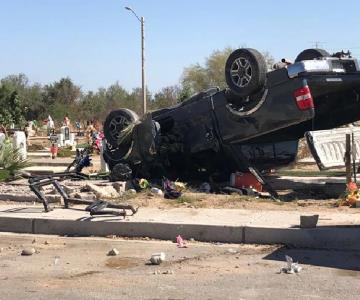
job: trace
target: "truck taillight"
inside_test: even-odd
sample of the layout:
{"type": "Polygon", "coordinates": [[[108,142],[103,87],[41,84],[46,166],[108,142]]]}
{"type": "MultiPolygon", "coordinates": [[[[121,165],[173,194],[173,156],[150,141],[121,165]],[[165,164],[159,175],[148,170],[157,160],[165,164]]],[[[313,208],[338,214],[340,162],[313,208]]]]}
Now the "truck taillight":
{"type": "Polygon", "coordinates": [[[314,108],[314,104],[310,89],[308,85],[305,86],[299,89],[295,90],[294,95],[297,105],[300,110],[307,110],[313,108],[314,108]]]}

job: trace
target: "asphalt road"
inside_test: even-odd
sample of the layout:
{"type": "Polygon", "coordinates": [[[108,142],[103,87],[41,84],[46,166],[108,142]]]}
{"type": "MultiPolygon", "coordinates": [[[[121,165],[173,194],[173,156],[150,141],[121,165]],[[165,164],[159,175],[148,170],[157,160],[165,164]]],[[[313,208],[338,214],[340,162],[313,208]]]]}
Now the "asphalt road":
{"type": "Polygon", "coordinates": [[[290,249],[280,246],[263,246],[218,244],[208,244],[193,242],[188,243],[188,248],[177,248],[176,243],[147,240],[124,240],[108,238],[78,238],[30,235],[0,234],[0,299],[37,299],[211,299],[358,299],[360,292],[360,254],[356,252],[330,251],[303,249],[290,249]],[[299,274],[286,274],[278,272],[285,266],[285,254],[289,255],[300,262],[303,269],[299,274]],[[159,266],[147,265],[150,254],[160,251],[166,252],[167,261],[159,266]],[[20,256],[21,250],[32,247],[38,252],[30,256],[20,256]],[[120,252],[118,256],[110,257],[105,254],[114,247],[120,252]]]}

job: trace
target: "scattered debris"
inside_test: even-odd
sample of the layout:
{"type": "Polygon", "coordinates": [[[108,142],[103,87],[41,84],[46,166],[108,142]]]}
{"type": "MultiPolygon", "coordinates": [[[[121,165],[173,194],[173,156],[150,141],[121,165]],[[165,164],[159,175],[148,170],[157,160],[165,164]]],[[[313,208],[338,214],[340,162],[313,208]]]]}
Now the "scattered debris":
{"type": "Polygon", "coordinates": [[[180,235],[179,234],[176,238],[177,247],[180,248],[187,248],[187,247],[186,243],[180,235]]]}
{"type": "Polygon", "coordinates": [[[232,173],[230,176],[230,184],[232,187],[239,188],[245,188],[254,189],[258,192],[262,192],[263,190],[263,186],[259,180],[256,176],[249,172],[242,173],[240,172],[235,172],[237,173],[232,173]]]}
{"type": "Polygon", "coordinates": [[[137,193],[135,189],[130,189],[126,192],[129,194],[133,194],[133,195],[137,193]]]}
{"type": "Polygon", "coordinates": [[[151,264],[156,265],[160,265],[161,263],[165,261],[165,253],[163,252],[159,252],[161,253],[156,253],[152,254],[150,260],[151,264]]]}
{"type": "Polygon", "coordinates": [[[155,270],[153,273],[153,275],[158,275],[162,274],[169,275],[173,275],[174,273],[174,271],[172,270],[166,270],[161,272],[160,270],[155,270]]]}
{"type": "Polygon", "coordinates": [[[117,192],[121,195],[122,194],[126,191],[126,182],[114,182],[112,185],[117,192]]]}
{"type": "Polygon", "coordinates": [[[141,180],[140,178],[138,185],[139,183],[139,187],[142,189],[145,189],[150,187],[150,183],[146,179],[142,178],[141,180]]]}
{"type": "Polygon", "coordinates": [[[85,199],[92,200],[96,200],[97,197],[92,193],[84,192],[76,192],[78,193],[74,193],[74,198],[79,199],[85,199]]]}
{"type": "Polygon", "coordinates": [[[360,199],[360,193],[357,184],[354,182],[350,182],[347,184],[347,188],[345,193],[345,197],[344,199],[340,201],[339,206],[344,206],[357,207],[357,201],[359,201],[360,199]]]}
{"type": "Polygon", "coordinates": [[[238,251],[232,248],[229,248],[229,250],[228,248],[226,252],[229,254],[237,254],[238,252],[238,251]]]}
{"type": "MultiPolygon", "coordinates": [[[[128,216],[127,210],[131,211],[132,215],[136,213],[138,208],[136,208],[131,205],[111,203],[103,200],[99,200],[95,201],[86,199],[81,199],[70,197],[65,191],[59,181],[70,178],[75,179],[84,179],[85,174],[77,173],[65,173],[55,173],[51,175],[31,177],[28,179],[30,188],[44,205],[45,212],[51,211],[52,209],[49,205],[48,199],[43,192],[44,187],[51,185],[57,190],[61,197],[62,202],[65,208],[69,208],[69,204],[79,204],[88,205],[84,210],[90,212],[90,216],[97,215],[105,215],[128,216]],[[109,210],[111,209],[117,209],[115,210],[109,210]]],[[[94,190],[101,189],[93,184],[87,184],[85,189],[90,189],[94,190]]],[[[119,195],[112,186],[105,186],[105,188],[112,189],[112,193],[119,195]]]]}
{"type": "Polygon", "coordinates": [[[163,196],[163,191],[161,189],[154,187],[151,188],[151,193],[155,194],[153,195],[163,196]]]}
{"type": "Polygon", "coordinates": [[[106,238],[115,239],[118,237],[115,235],[107,235],[106,238]]]}
{"type": "Polygon", "coordinates": [[[229,194],[238,193],[236,194],[242,195],[244,194],[242,189],[231,187],[225,187],[221,190],[224,192],[229,194]]]}
{"type": "Polygon", "coordinates": [[[110,250],[107,255],[110,256],[117,256],[120,252],[115,248],[114,248],[110,250]]]}
{"type": "Polygon", "coordinates": [[[186,183],[181,182],[179,181],[175,181],[174,184],[175,188],[178,192],[182,192],[186,190],[187,186],[186,188],[186,183]]]}
{"type": "Polygon", "coordinates": [[[89,183],[86,186],[87,188],[95,194],[97,198],[104,199],[110,199],[117,198],[119,197],[119,193],[117,192],[113,186],[106,186],[100,187],[96,185],[89,183]]]}
{"type": "Polygon", "coordinates": [[[206,193],[210,193],[211,191],[211,187],[209,183],[207,182],[203,182],[199,187],[199,192],[206,193]]]}
{"type": "Polygon", "coordinates": [[[294,263],[292,257],[285,255],[285,258],[287,262],[287,266],[281,269],[280,273],[283,273],[281,272],[288,274],[301,273],[299,272],[303,269],[302,268],[298,263],[294,263]]]}
{"type": "Polygon", "coordinates": [[[21,255],[24,256],[30,256],[34,254],[36,252],[34,248],[26,248],[22,250],[21,255]]]}
{"type": "Polygon", "coordinates": [[[163,181],[164,197],[167,199],[175,199],[179,198],[182,194],[181,192],[177,190],[175,185],[174,182],[171,181],[167,179],[164,179],[163,181]]]}

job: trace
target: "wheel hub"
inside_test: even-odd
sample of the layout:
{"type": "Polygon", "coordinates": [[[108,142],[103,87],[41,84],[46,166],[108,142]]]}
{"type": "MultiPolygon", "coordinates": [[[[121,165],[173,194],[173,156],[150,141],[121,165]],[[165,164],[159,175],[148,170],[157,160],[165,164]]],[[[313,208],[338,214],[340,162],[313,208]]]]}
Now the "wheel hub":
{"type": "Polygon", "coordinates": [[[248,59],[242,57],[238,57],[232,64],[231,69],[231,78],[233,83],[237,86],[242,88],[247,86],[250,82],[252,78],[252,68],[250,63],[248,59]]]}
{"type": "Polygon", "coordinates": [[[240,69],[239,67],[238,73],[239,77],[243,77],[244,76],[246,71],[245,68],[241,67],[240,69]]]}
{"type": "Polygon", "coordinates": [[[129,125],[129,124],[126,118],[122,116],[116,116],[116,117],[112,119],[109,126],[110,130],[110,134],[113,139],[117,140],[119,137],[120,132],[126,127],[129,125]]]}

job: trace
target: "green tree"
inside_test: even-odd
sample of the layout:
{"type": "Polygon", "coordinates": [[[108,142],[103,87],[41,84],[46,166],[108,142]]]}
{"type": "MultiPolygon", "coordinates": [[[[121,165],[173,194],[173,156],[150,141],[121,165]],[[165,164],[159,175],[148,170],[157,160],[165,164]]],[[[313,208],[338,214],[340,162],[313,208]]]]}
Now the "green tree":
{"type": "Polygon", "coordinates": [[[8,128],[12,123],[19,126],[23,126],[25,121],[24,117],[25,113],[24,107],[21,102],[19,97],[17,91],[10,87],[6,85],[2,84],[0,87],[0,108],[1,106],[0,115],[0,124],[8,128]]]}
{"type": "Polygon", "coordinates": [[[159,92],[154,95],[154,99],[150,102],[150,109],[153,110],[167,107],[172,106],[179,102],[180,90],[179,86],[173,85],[175,86],[170,86],[162,88],[159,92]]]}
{"type": "Polygon", "coordinates": [[[63,116],[68,114],[70,118],[75,119],[77,118],[78,113],[76,109],[78,101],[79,103],[81,99],[81,88],[73,83],[71,79],[67,77],[48,85],[45,85],[43,95],[43,100],[44,104],[48,107],[48,112],[52,115],[54,119],[58,120],[62,120],[63,116]]]}
{"type": "Polygon", "coordinates": [[[223,50],[215,50],[210,56],[205,59],[205,64],[201,65],[197,63],[186,68],[184,70],[181,82],[182,86],[186,86],[192,93],[198,92],[213,86],[218,86],[225,89],[226,85],[224,73],[225,63],[228,57],[233,50],[233,49],[228,47],[223,50]]]}
{"type": "Polygon", "coordinates": [[[113,110],[116,109],[123,107],[128,107],[130,109],[131,105],[128,101],[129,94],[122,86],[121,87],[117,81],[116,83],[108,87],[105,91],[105,101],[106,105],[105,109],[106,113],[108,113],[113,110]]]}
{"type": "Polygon", "coordinates": [[[44,87],[46,94],[46,98],[49,104],[53,104],[53,103],[57,102],[65,104],[72,104],[81,97],[81,89],[79,86],[75,85],[71,79],[67,77],[68,78],[63,78],[51,84],[44,87]]]}
{"type": "Polygon", "coordinates": [[[27,120],[31,120],[40,118],[43,114],[46,108],[43,102],[43,91],[41,85],[37,84],[30,85],[29,80],[26,75],[21,73],[16,75],[10,75],[6,77],[1,80],[1,84],[16,92],[20,102],[26,112],[25,113],[24,118],[27,120]]]}
{"type": "Polygon", "coordinates": [[[26,120],[34,120],[45,119],[49,113],[48,109],[49,109],[44,100],[44,93],[43,88],[40,84],[36,83],[32,85],[27,87],[24,92],[25,92],[22,98],[22,101],[26,111],[25,116],[26,120]]]}
{"type": "MultiPolygon", "coordinates": [[[[126,101],[125,106],[122,106],[133,110],[140,116],[142,113],[142,106],[143,102],[142,97],[142,89],[140,88],[134,88],[127,98],[126,101]]],[[[147,90],[147,98],[146,96],[147,102],[147,107],[151,107],[151,101],[152,97],[151,93],[147,90]]]]}
{"type": "Polygon", "coordinates": [[[85,120],[91,120],[95,119],[102,120],[106,117],[106,89],[100,89],[95,93],[90,91],[83,96],[81,100],[78,104],[78,119],[85,120]]]}

